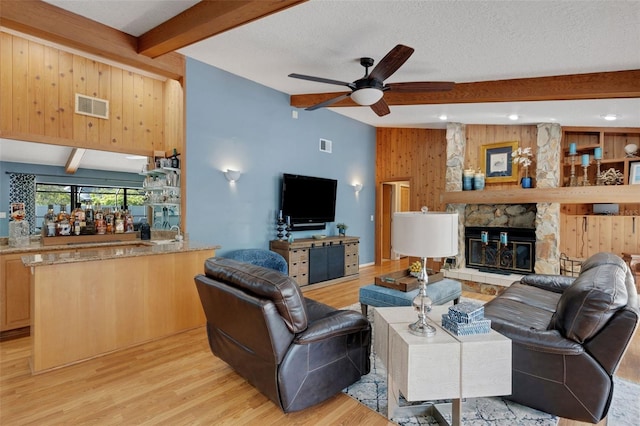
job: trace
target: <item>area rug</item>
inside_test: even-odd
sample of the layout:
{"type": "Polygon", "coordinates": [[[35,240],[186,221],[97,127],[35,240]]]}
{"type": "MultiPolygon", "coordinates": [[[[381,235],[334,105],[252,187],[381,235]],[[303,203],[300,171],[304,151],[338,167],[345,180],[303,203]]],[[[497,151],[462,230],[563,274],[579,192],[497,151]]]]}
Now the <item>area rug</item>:
{"type": "MultiPolygon", "coordinates": [[[[553,426],[558,424],[559,419],[554,416],[513,402],[500,397],[489,397],[485,398],[466,398],[462,405],[462,421],[463,425],[484,426],[507,426],[520,425],[553,426]]],[[[371,371],[359,381],[342,391],[349,396],[386,417],[387,413],[387,374],[385,366],[378,357],[371,354],[371,371]]],[[[640,415],[640,385],[614,377],[614,395],[608,417],[608,426],[636,426],[640,415]]],[[[438,425],[437,421],[432,416],[411,416],[413,417],[393,418],[392,421],[402,426],[425,425],[438,425]]],[[[351,309],[360,312],[360,305],[358,303],[342,309],[351,309]]],[[[451,415],[445,415],[446,421],[451,422],[451,415]]],[[[369,309],[369,318],[373,325],[371,309],[369,309]]]]}

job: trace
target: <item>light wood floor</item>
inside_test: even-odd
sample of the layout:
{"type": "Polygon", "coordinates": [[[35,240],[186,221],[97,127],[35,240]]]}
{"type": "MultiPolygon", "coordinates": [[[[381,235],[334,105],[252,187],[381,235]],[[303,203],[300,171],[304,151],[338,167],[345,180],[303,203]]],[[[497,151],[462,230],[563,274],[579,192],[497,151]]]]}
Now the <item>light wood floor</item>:
{"type": "MultiPolygon", "coordinates": [[[[131,425],[135,424],[198,425],[254,424],[269,425],[390,425],[387,419],[343,394],[339,394],[322,404],[298,413],[284,414],[273,404],[237,375],[224,363],[211,354],[203,327],[190,331],[108,355],[73,366],[31,377],[28,364],[29,352],[29,338],[21,338],[0,343],[0,425],[131,425]]],[[[358,287],[374,282],[374,276],[406,267],[406,263],[386,262],[382,267],[362,267],[359,279],[307,292],[304,295],[336,307],[343,307],[358,302],[358,287]]],[[[640,383],[640,337],[636,336],[635,341],[625,357],[618,375],[640,383]]],[[[465,292],[464,296],[486,300],[491,297],[465,292]]],[[[584,424],[562,419],[560,426],[575,426],[584,424]]]]}

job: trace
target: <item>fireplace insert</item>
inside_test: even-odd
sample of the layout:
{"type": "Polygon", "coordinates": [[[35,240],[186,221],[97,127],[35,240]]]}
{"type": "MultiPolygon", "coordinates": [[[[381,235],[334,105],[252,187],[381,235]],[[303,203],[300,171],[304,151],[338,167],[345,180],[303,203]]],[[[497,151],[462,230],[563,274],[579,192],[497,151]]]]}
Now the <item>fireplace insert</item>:
{"type": "Polygon", "coordinates": [[[515,273],[520,274],[534,274],[535,252],[535,229],[528,228],[496,227],[465,227],[465,234],[466,245],[465,249],[466,266],[488,272],[503,274],[515,273]]]}

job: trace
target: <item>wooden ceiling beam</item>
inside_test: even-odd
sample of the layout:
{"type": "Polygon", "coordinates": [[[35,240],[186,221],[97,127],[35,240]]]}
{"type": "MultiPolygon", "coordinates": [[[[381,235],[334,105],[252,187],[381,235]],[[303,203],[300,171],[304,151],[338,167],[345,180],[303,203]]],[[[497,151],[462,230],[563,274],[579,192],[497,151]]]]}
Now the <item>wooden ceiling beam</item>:
{"type": "Polygon", "coordinates": [[[2,0],[0,11],[0,26],[25,34],[75,49],[132,67],[179,81],[183,80],[185,73],[185,57],[177,53],[169,53],[155,59],[137,53],[138,39],[135,37],[39,0],[2,0]]]}
{"type": "Polygon", "coordinates": [[[153,58],[157,57],[213,36],[299,4],[306,2],[308,0],[283,0],[269,1],[263,0],[241,1],[203,0],[180,14],[150,30],[138,38],[138,53],[153,58]]]}
{"type": "Polygon", "coordinates": [[[75,174],[80,165],[82,158],[87,150],[83,148],[73,148],[67,160],[65,167],[65,172],[68,174],[75,174]]]}
{"type": "MultiPolygon", "coordinates": [[[[624,98],[640,98],[640,70],[627,70],[623,71],[578,74],[544,77],[462,83],[456,84],[452,90],[447,92],[403,93],[385,92],[384,99],[388,105],[417,105],[440,104],[509,102],[599,99],[624,98]]],[[[305,108],[343,94],[342,92],[291,95],[290,106],[305,108]]],[[[340,107],[359,106],[348,98],[340,102],[331,105],[331,107],[340,107]]]]}

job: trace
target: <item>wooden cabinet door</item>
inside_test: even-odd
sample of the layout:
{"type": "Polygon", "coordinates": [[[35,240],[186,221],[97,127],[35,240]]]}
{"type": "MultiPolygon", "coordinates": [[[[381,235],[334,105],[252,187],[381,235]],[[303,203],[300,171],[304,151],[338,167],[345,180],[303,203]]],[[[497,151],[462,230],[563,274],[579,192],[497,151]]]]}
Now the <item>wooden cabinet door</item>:
{"type": "Polygon", "coordinates": [[[560,251],[573,258],[581,258],[585,259],[599,252],[610,252],[620,255],[624,253],[640,253],[640,216],[606,216],[584,215],[579,216],[569,215],[564,215],[561,225],[560,251]]]}
{"type": "Polygon", "coordinates": [[[9,255],[0,256],[0,264],[2,264],[2,273],[0,277],[0,298],[2,311],[0,317],[0,331],[4,331],[24,327],[30,325],[30,272],[29,268],[24,266],[21,260],[22,253],[9,255]]]}

